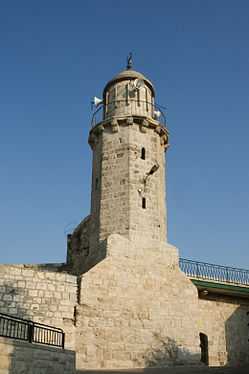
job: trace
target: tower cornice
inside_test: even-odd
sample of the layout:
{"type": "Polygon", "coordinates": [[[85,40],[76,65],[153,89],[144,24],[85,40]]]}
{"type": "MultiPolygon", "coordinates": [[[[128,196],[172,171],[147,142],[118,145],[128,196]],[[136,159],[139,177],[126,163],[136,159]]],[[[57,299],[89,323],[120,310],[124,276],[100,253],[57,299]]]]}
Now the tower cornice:
{"type": "Polygon", "coordinates": [[[154,129],[155,133],[159,135],[161,139],[161,145],[164,145],[166,151],[169,145],[169,133],[166,128],[157,121],[153,119],[148,117],[134,116],[127,116],[123,117],[114,117],[104,120],[100,122],[90,131],[89,136],[88,142],[92,149],[100,134],[104,131],[115,133],[120,131],[120,126],[138,126],[141,133],[146,133],[147,128],[154,129]]]}

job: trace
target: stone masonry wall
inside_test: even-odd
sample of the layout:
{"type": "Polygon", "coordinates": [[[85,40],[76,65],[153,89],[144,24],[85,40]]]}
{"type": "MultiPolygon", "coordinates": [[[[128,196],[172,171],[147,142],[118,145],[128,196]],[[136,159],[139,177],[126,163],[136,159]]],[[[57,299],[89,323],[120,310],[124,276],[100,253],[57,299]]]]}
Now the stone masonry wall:
{"type": "Polygon", "coordinates": [[[102,173],[102,141],[97,141],[98,138],[102,138],[102,129],[98,127],[98,130],[93,138],[92,145],[94,147],[92,163],[92,174],[91,197],[91,211],[89,229],[89,236],[90,234],[89,243],[90,251],[92,252],[98,247],[99,241],[99,233],[100,227],[99,223],[100,217],[100,206],[102,183],[101,175],[102,173]]]}
{"type": "Polygon", "coordinates": [[[157,121],[132,117],[123,119],[114,119],[109,122],[98,124],[90,133],[89,141],[93,150],[93,169],[91,203],[90,236],[90,253],[96,250],[99,244],[111,234],[116,233],[128,238],[139,237],[158,243],[162,241],[166,242],[166,204],[165,181],[165,150],[168,144],[167,132],[157,121]],[[153,175],[149,175],[150,169],[158,164],[159,168],[153,175]],[[145,151],[145,159],[140,158],[143,147],[145,151]],[[144,198],[146,201],[144,208],[142,203],[144,198]]]}
{"type": "Polygon", "coordinates": [[[113,133],[110,127],[105,129],[96,139],[96,144],[93,151],[94,159],[97,159],[100,166],[93,168],[93,174],[92,201],[96,200],[95,196],[99,196],[99,202],[95,205],[96,213],[92,203],[91,216],[92,220],[91,222],[97,231],[99,227],[99,236],[97,245],[109,235],[112,233],[117,233],[126,236],[129,228],[129,140],[129,126],[122,128],[122,133],[117,132],[113,133]],[[97,221],[95,225],[93,221],[97,221]]]}
{"type": "MultiPolygon", "coordinates": [[[[73,274],[81,274],[87,270],[87,266],[89,254],[90,254],[89,249],[89,243],[90,229],[89,225],[90,221],[90,214],[79,224],[71,235],[68,235],[67,246],[67,270],[73,274]]],[[[91,264],[92,267],[95,264],[91,264]]]]}
{"type": "Polygon", "coordinates": [[[161,142],[161,138],[155,130],[160,131],[160,127],[151,128],[134,124],[130,129],[130,144],[129,165],[130,173],[129,220],[129,237],[131,238],[135,236],[143,238],[147,235],[147,239],[158,243],[162,241],[166,242],[167,238],[166,227],[167,227],[166,218],[166,196],[165,173],[165,145],[161,142]],[[156,163],[159,165],[159,169],[152,175],[147,174],[156,163]],[[146,209],[142,209],[142,198],[146,198],[146,209]],[[143,147],[145,150],[145,160],[141,159],[141,151],[143,147]],[[142,183],[146,177],[146,184],[142,183]]]}
{"type": "Polygon", "coordinates": [[[208,336],[209,364],[212,366],[218,366],[229,365],[233,366],[242,365],[249,365],[249,332],[248,328],[249,318],[249,300],[245,299],[219,295],[212,295],[210,294],[204,298],[199,299],[199,319],[200,331],[208,336]]]}
{"type": "Polygon", "coordinates": [[[63,329],[66,334],[66,339],[65,344],[66,348],[71,349],[74,347],[74,309],[77,302],[77,278],[71,275],[44,270],[42,271],[36,268],[25,267],[25,265],[0,265],[0,312],[42,323],[63,329]]]}
{"type": "Polygon", "coordinates": [[[0,265],[0,312],[33,320],[42,323],[62,328],[66,334],[66,349],[76,349],[77,369],[157,367],[180,365],[200,364],[199,332],[208,335],[209,349],[209,364],[213,366],[232,365],[249,365],[248,345],[249,301],[246,299],[210,294],[198,300],[197,289],[178,267],[178,250],[165,242],[157,246],[150,242],[139,239],[131,241],[119,235],[111,235],[106,241],[102,242],[98,252],[102,257],[96,257],[97,265],[78,278],[79,289],[76,276],[46,270],[43,265],[30,267],[26,265],[0,265]]]}
{"type": "Polygon", "coordinates": [[[198,296],[197,289],[178,267],[178,250],[166,243],[156,247],[152,247],[145,241],[132,242],[118,235],[112,235],[107,239],[106,258],[81,277],[80,292],[80,299],[76,315],[76,369],[96,368],[122,368],[160,366],[188,365],[200,363],[200,356],[198,322],[198,296]]]}
{"type": "Polygon", "coordinates": [[[49,374],[75,374],[75,352],[67,350],[64,350],[36,344],[31,344],[26,342],[0,337],[0,374],[42,374],[40,373],[49,374]]]}

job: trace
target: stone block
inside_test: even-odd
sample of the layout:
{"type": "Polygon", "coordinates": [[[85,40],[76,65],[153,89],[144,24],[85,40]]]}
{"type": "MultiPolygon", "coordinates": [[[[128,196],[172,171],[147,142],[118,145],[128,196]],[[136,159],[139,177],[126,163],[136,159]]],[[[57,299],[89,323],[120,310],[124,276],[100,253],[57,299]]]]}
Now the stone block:
{"type": "Polygon", "coordinates": [[[47,286],[47,290],[50,291],[55,291],[55,286],[52,284],[48,284],[47,286]]]}
{"type": "Polygon", "coordinates": [[[77,277],[72,275],[67,274],[66,277],[65,281],[68,283],[72,283],[77,284],[77,277]]]}
{"type": "Polygon", "coordinates": [[[36,290],[29,290],[29,292],[28,292],[30,297],[36,297],[38,295],[38,291],[36,290]]]}
{"type": "Polygon", "coordinates": [[[28,281],[26,282],[26,286],[24,286],[28,289],[36,289],[37,286],[35,282],[32,280],[33,281],[28,281]]]}
{"type": "Polygon", "coordinates": [[[22,268],[21,273],[24,278],[34,278],[35,273],[34,270],[28,269],[23,269],[22,268]]]}

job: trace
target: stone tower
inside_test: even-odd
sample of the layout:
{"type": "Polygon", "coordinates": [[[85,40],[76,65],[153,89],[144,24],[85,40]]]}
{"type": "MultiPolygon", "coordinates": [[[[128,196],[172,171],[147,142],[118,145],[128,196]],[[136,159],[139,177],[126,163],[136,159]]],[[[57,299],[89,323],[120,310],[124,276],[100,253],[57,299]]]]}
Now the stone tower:
{"type": "Polygon", "coordinates": [[[151,82],[141,74],[135,71],[128,69],[119,74],[108,82],[103,91],[103,107],[94,114],[92,121],[92,127],[89,137],[89,143],[93,151],[91,203],[91,213],[77,228],[73,236],[69,236],[67,262],[78,272],[79,266],[84,272],[102,257],[100,249],[102,243],[111,234],[119,234],[129,239],[141,241],[145,243],[152,242],[156,244],[167,241],[166,216],[165,156],[165,152],[169,144],[169,136],[166,127],[166,117],[161,113],[160,121],[156,118],[160,112],[155,113],[154,96],[154,88],[151,82]]]}
{"type": "Polygon", "coordinates": [[[103,120],[95,125],[90,133],[89,142],[93,150],[93,160],[90,227],[90,248],[95,247],[111,234],[116,233],[128,238],[144,238],[158,242],[166,240],[166,207],[165,184],[165,151],[168,145],[168,133],[165,127],[154,118],[154,89],[151,83],[140,73],[130,70],[125,70],[109,82],[104,89],[103,96],[103,120]],[[144,82],[144,87],[137,89],[134,85],[138,82],[144,82]]]}
{"type": "Polygon", "coordinates": [[[163,115],[158,119],[160,113],[155,112],[154,97],[154,89],[150,81],[138,72],[128,69],[111,80],[103,90],[103,104],[93,117],[89,140],[93,153],[92,187],[91,196],[91,214],[85,218],[68,238],[67,268],[69,272],[78,275],[78,303],[75,314],[75,340],[77,368],[119,368],[197,364],[200,359],[198,328],[198,298],[197,289],[180,269],[178,263],[178,249],[167,243],[166,222],[165,159],[165,152],[168,146],[168,136],[163,115]]]}
{"type": "Polygon", "coordinates": [[[155,110],[154,97],[155,97],[154,88],[151,82],[141,74],[131,69],[127,69],[109,81],[103,90],[103,105],[94,115],[92,121],[92,128],[89,135],[89,143],[93,151],[91,205],[91,213],[76,229],[73,236],[69,235],[67,264],[77,273],[86,271],[103,257],[101,245],[110,234],[119,234],[129,239],[139,241],[140,245],[157,244],[167,241],[166,204],[165,165],[165,152],[169,144],[169,135],[166,129],[166,119],[164,114],[155,110]]]}

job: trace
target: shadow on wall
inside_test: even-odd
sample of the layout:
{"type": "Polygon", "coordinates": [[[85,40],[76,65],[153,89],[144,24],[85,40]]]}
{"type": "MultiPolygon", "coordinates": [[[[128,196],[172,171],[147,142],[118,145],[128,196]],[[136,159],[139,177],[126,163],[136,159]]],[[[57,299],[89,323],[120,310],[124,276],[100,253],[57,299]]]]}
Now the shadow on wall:
{"type": "MultiPolygon", "coordinates": [[[[139,370],[157,368],[167,368],[182,367],[186,368],[188,366],[193,368],[193,365],[198,371],[198,367],[204,367],[204,364],[200,362],[201,356],[200,354],[191,354],[189,350],[184,347],[180,347],[174,340],[168,337],[163,338],[160,334],[154,333],[154,344],[156,348],[151,347],[141,354],[137,353],[137,354],[134,353],[133,363],[135,368],[133,369],[132,368],[128,369],[115,368],[115,370],[122,372],[124,371],[128,371],[132,372],[136,368],[139,368],[139,370]]],[[[87,369],[83,370],[76,370],[76,373],[86,373],[87,369]]],[[[103,372],[108,372],[108,369],[103,369],[102,368],[103,372]]],[[[92,372],[99,372],[97,369],[92,372]]]]}
{"type": "MultiPolygon", "coordinates": [[[[202,349],[203,357],[206,350],[208,354],[209,365],[214,366],[238,367],[249,365],[249,325],[248,327],[249,319],[249,299],[236,296],[229,294],[210,293],[211,292],[200,298],[200,306],[202,302],[201,316],[204,327],[200,332],[202,336],[207,338],[207,349],[202,349]]],[[[205,343],[203,338],[200,344],[205,343]]]]}
{"type": "Polygon", "coordinates": [[[227,320],[225,324],[226,352],[227,350],[227,362],[226,366],[242,366],[249,365],[249,304],[248,300],[241,300],[241,304],[235,311],[227,320]]]}
{"type": "Polygon", "coordinates": [[[157,347],[148,349],[141,357],[145,363],[145,367],[149,368],[156,367],[160,368],[161,367],[186,366],[198,365],[202,366],[202,363],[200,361],[200,354],[191,354],[188,349],[184,347],[180,347],[174,340],[168,337],[163,338],[160,334],[154,333],[154,338],[157,342],[157,347]]]}

